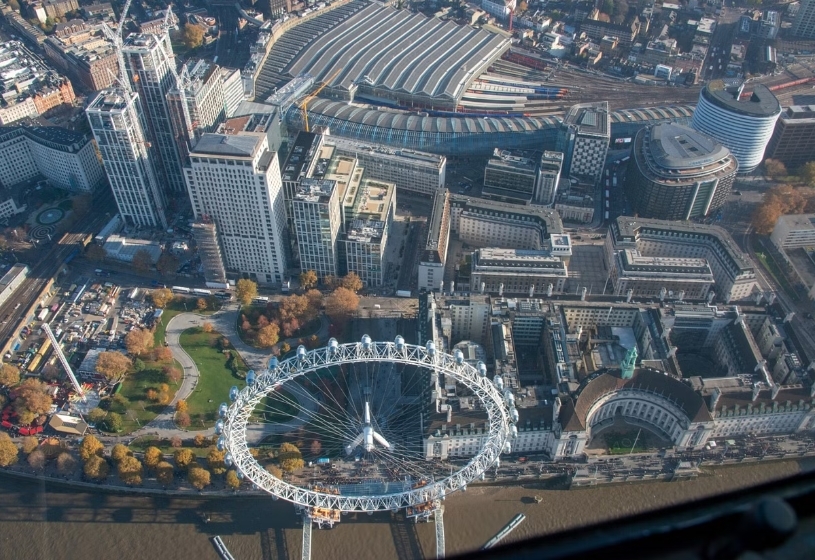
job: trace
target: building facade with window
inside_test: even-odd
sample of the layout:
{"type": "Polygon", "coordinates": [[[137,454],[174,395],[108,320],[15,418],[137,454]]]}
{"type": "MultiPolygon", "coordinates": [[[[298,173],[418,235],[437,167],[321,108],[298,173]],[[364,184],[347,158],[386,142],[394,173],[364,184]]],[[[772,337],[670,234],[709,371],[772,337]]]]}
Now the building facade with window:
{"type": "Polygon", "coordinates": [[[268,135],[258,132],[239,132],[235,134],[204,134],[190,154],[190,166],[184,170],[194,214],[197,220],[207,219],[215,224],[227,271],[238,276],[248,277],[262,284],[280,285],[287,277],[287,262],[284,244],[285,214],[282,186],[277,153],[268,149],[268,135]]]}
{"type": "Polygon", "coordinates": [[[155,228],[167,228],[165,209],[166,201],[155,166],[157,155],[149,142],[138,94],[118,88],[111,88],[100,92],[88,105],[86,112],[90,127],[99,149],[106,174],[120,214],[125,222],[133,226],[155,228]]]}

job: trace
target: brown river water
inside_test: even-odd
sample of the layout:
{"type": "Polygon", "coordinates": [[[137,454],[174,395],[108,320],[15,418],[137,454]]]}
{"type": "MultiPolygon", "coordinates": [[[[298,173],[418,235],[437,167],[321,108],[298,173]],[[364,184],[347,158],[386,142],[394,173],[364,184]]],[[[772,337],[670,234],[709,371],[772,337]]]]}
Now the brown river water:
{"type": "MultiPolygon", "coordinates": [[[[80,558],[203,560],[219,558],[208,538],[220,534],[236,560],[299,558],[302,532],[291,505],[264,497],[195,498],[159,497],[88,492],[0,476],[0,557],[27,560],[58,560],[80,558]]],[[[710,468],[697,480],[609,485],[574,490],[514,487],[474,487],[446,499],[445,528],[448,555],[478,548],[495,534],[517,513],[526,513],[526,520],[507,540],[521,539],[671,505],[815,469],[815,459],[710,468]],[[543,497],[542,503],[527,503],[535,495],[543,497]]],[[[371,515],[348,516],[333,530],[313,530],[313,560],[400,560],[435,557],[434,525],[392,520],[390,514],[371,515]]]]}

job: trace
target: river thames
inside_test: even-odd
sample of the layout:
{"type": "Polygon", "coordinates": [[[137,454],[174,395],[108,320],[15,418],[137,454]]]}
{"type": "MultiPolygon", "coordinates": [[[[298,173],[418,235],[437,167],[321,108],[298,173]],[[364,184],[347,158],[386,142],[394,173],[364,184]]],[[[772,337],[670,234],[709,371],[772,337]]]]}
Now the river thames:
{"type": "MultiPolygon", "coordinates": [[[[0,475],[0,549],[4,558],[55,560],[70,558],[90,558],[203,560],[219,558],[208,538],[219,534],[237,560],[299,558],[302,532],[291,505],[265,497],[161,497],[87,492],[0,475]]],[[[815,459],[723,467],[706,468],[703,476],[691,481],[622,484],[576,489],[472,486],[465,492],[446,499],[445,529],[448,555],[479,548],[517,513],[526,513],[526,520],[509,538],[516,540],[671,505],[788,476],[815,468],[815,459]],[[543,497],[540,503],[526,503],[535,495],[543,497]]],[[[370,515],[347,516],[334,530],[313,530],[313,559],[318,560],[403,560],[435,556],[434,525],[391,520],[390,514],[370,515]]]]}

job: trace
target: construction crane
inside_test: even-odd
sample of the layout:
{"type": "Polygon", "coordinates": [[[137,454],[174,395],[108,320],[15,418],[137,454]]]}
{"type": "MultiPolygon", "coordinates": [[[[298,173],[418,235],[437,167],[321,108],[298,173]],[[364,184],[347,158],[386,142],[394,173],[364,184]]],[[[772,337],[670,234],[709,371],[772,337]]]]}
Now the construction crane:
{"type": "Polygon", "coordinates": [[[119,73],[118,80],[123,88],[128,92],[132,92],[132,88],[127,76],[125,61],[123,50],[123,31],[126,17],[130,7],[132,0],[127,0],[122,10],[118,26],[115,34],[106,23],[102,23],[102,30],[104,34],[113,44],[117,54],[119,69],[119,73]]]}
{"type": "Polygon", "coordinates": [[[76,392],[82,399],[85,402],[84,390],[78,381],[69,363],[48,323],[43,323],[42,328],[51,344],[52,347],[60,362],[68,376],[76,392]]]}
{"type": "Polygon", "coordinates": [[[309,95],[301,102],[300,107],[304,121],[306,132],[310,132],[310,128],[308,120],[307,107],[310,102],[339,75],[342,70],[342,68],[336,71],[333,75],[324,81],[309,95]]]}
{"type": "Polygon", "coordinates": [[[195,127],[190,114],[186,94],[186,90],[191,81],[185,64],[182,68],[180,76],[177,71],[173,57],[164,49],[164,45],[162,39],[165,34],[169,33],[169,29],[173,26],[173,15],[171,5],[168,5],[164,20],[161,27],[162,31],[162,37],[157,36],[158,49],[164,57],[166,62],[175,81],[179,95],[184,121],[184,126],[187,132],[187,141],[192,140],[195,127]]]}

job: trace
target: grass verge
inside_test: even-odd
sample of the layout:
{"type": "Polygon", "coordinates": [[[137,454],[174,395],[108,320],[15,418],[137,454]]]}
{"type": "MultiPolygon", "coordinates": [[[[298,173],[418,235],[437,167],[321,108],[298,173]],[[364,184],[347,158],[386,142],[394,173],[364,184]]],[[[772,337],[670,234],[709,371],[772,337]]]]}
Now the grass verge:
{"type": "Polygon", "coordinates": [[[223,336],[216,332],[206,333],[199,328],[193,328],[181,333],[180,344],[197,365],[199,372],[198,382],[191,395],[187,398],[188,410],[192,421],[191,430],[208,428],[212,426],[216,420],[218,404],[227,400],[230,388],[234,385],[243,386],[243,380],[239,373],[247,371],[248,367],[238,353],[231,349],[222,350],[223,336]]]}

